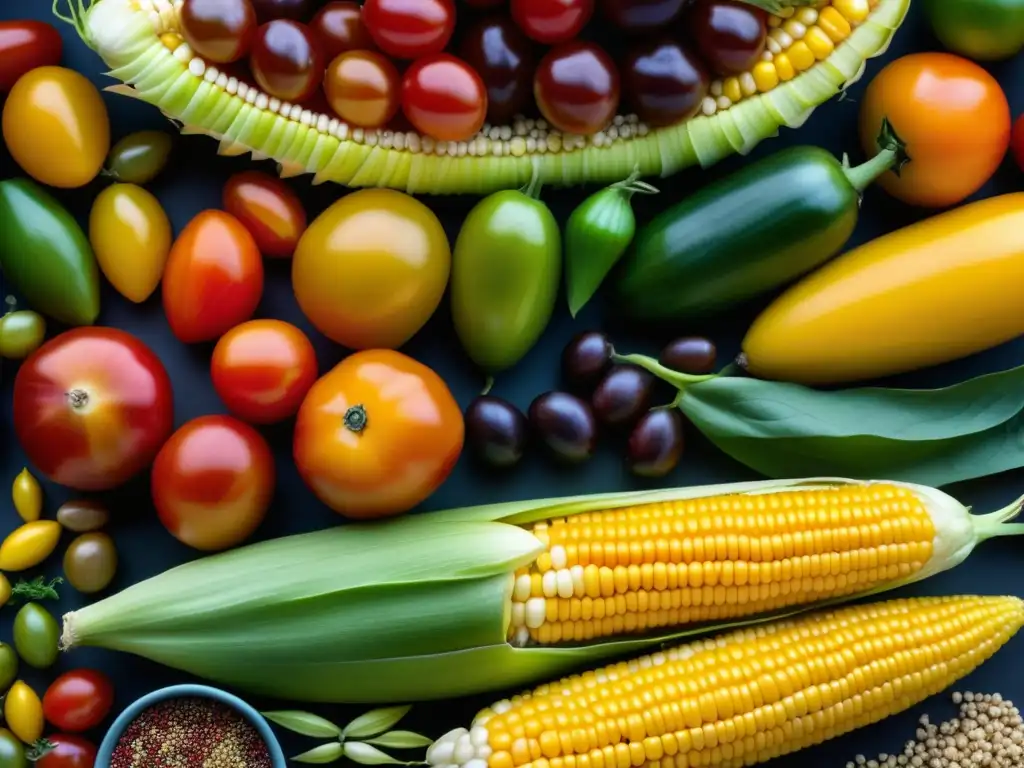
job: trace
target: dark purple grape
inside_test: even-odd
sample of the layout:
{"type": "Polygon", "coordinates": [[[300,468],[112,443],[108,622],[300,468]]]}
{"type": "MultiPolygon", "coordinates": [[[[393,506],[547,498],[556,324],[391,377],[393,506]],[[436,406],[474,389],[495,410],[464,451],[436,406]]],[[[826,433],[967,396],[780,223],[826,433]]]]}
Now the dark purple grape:
{"type": "Polygon", "coordinates": [[[759,60],[765,48],[767,37],[767,15],[763,10],[740,0],[697,0],[686,19],[686,26],[706,62],[721,76],[736,75],[750,70],[759,60]]]}
{"type": "Polygon", "coordinates": [[[633,425],[650,407],[656,378],[649,372],[634,365],[617,365],[612,368],[595,389],[591,399],[592,409],[598,421],[604,425],[617,427],[633,425]]]}
{"type": "Polygon", "coordinates": [[[641,418],[630,434],[627,450],[627,465],[632,473],[640,477],[659,478],[668,475],[678,464],[684,450],[684,423],[681,414],[674,408],[658,408],[650,411],[641,418]]]}
{"type": "Polygon", "coordinates": [[[645,33],[660,30],[677,18],[687,3],[687,0],[602,0],[601,5],[602,14],[616,29],[628,33],[645,33]]]}
{"type": "Polygon", "coordinates": [[[611,342],[604,334],[593,330],[576,335],[563,350],[562,361],[563,376],[567,384],[572,388],[579,391],[585,391],[596,385],[600,378],[611,366],[613,350],[611,342]]]}
{"type": "Polygon", "coordinates": [[[669,126],[683,121],[696,113],[709,89],[710,77],[702,61],[683,46],[670,39],[657,39],[637,44],[628,54],[621,65],[624,97],[643,122],[655,126],[669,126]]]}
{"type": "Polygon", "coordinates": [[[260,24],[277,19],[288,19],[296,21],[309,21],[313,15],[315,4],[312,0],[251,0],[253,6],[260,24]]]}
{"type": "Polygon", "coordinates": [[[554,391],[539,395],[529,407],[529,420],[537,437],[549,452],[557,458],[567,463],[578,464],[591,458],[597,446],[597,426],[590,406],[580,398],[565,392],[554,391]]]}
{"type": "Polygon", "coordinates": [[[526,112],[532,99],[533,72],[535,64],[532,43],[509,16],[500,15],[483,18],[471,25],[462,36],[459,54],[483,78],[487,88],[487,120],[493,124],[500,125],[510,124],[515,116],[526,112]]]}
{"type": "Polygon", "coordinates": [[[485,395],[476,398],[467,409],[465,417],[467,443],[474,449],[476,455],[487,464],[497,467],[510,467],[516,465],[523,456],[528,436],[528,423],[521,411],[512,404],[500,398],[485,395]]]}
{"type": "Polygon", "coordinates": [[[679,372],[691,374],[705,374],[713,371],[716,363],[717,355],[716,345],[708,339],[700,337],[682,337],[671,342],[663,348],[659,356],[659,363],[668,368],[679,372]]]}

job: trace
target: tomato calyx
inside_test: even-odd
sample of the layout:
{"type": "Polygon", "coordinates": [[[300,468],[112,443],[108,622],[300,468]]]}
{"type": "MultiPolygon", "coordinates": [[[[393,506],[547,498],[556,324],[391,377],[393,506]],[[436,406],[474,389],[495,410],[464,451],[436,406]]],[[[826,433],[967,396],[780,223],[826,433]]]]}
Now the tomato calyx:
{"type": "Polygon", "coordinates": [[[345,428],[354,433],[360,433],[366,428],[368,421],[368,416],[365,408],[361,403],[348,408],[343,417],[343,421],[345,428]]]}
{"type": "Polygon", "coordinates": [[[42,757],[56,749],[57,745],[46,738],[40,738],[30,746],[26,753],[26,757],[28,761],[33,762],[39,761],[42,757]]]}
{"type": "Polygon", "coordinates": [[[90,397],[88,392],[83,389],[74,389],[64,394],[68,403],[71,408],[77,410],[84,408],[89,404],[90,397]]]}

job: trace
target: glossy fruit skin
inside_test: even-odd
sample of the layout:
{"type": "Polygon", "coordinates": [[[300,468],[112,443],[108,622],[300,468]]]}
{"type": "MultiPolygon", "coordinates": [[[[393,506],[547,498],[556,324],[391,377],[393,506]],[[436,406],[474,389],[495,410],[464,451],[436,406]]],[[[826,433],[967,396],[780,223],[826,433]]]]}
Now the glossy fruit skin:
{"type": "Polygon", "coordinates": [[[91,325],[97,319],[100,309],[100,271],[87,237],[74,216],[40,185],[30,179],[16,178],[0,182],[0,266],[7,284],[15,288],[30,306],[40,313],[71,326],[91,325]]]}
{"type": "Polygon", "coordinates": [[[361,6],[353,0],[331,0],[316,13],[310,25],[320,39],[322,49],[326,60],[331,61],[343,52],[358,50],[376,50],[376,45],[363,22],[361,6]]]}
{"type": "Polygon", "coordinates": [[[475,136],[482,127],[487,115],[487,90],[482,78],[469,64],[449,54],[442,53],[423,57],[414,62],[403,74],[401,88],[401,105],[403,113],[418,131],[437,140],[446,141],[465,141],[475,136]]]}
{"type": "Polygon", "coordinates": [[[19,666],[18,658],[15,650],[9,644],[0,642],[0,689],[6,691],[11,685],[17,677],[19,666]]]}
{"type": "Polygon", "coordinates": [[[612,120],[618,108],[620,93],[620,77],[614,62],[604,50],[594,43],[583,41],[574,41],[554,47],[541,60],[534,75],[534,96],[538,107],[545,119],[555,127],[566,133],[589,135],[601,130],[612,120]]]}
{"type": "Polygon", "coordinates": [[[465,412],[466,441],[472,450],[474,456],[487,465],[500,468],[516,466],[523,457],[528,440],[529,426],[525,415],[508,401],[489,395],[483,395],[474,399],[465,412]]]}
{"type": "Polygon", "coordinates": [[[447,236],[435,213],[413,197],[394,190],[372,189],[353,192],[335,202],[312,222],[298,244],[293,261],[292,280],[296,298],[303,313],[322,334],[349,349],[398,348],[419,331],[439,305],[448,282],[452,259],[447,236]]]}
{"type": "Polygon", "coordinates": [[[52,482],[82,491],[100,491],[116,488],[148,466],[174,426],[173,403],[170,379],[161,361],[143,342],[126,332],[112,328],[83,328],[70,330],[48,341],[21,365],[14,383],[14,428],[21,445],[32,464],[52,482]]]}
{"type": "Polygon", "coordinates": [[[109,677],[100,671],[91,669],[76,669],[64,673],[54,680],[44,693],[42,700],[43,709],[46,720],[60,730],[72,733],[80,733],[99,726],[110,712],[114,701],[114,687],[109,677]]]}
{"type": "Polygon", "coordinates": [[[1024,46],[1024,6],[1017,0],[926,0],[923,4],[925,13],[937,38],[947,50],[975,61],[998,61],[1007,59],[1019,53],[1024,46]]]}
{"type": "Polygon", "coordinates": [[[662,478],[671,473],[678,464],[684,450],[684,424],[682,416],[676,408],[669,407],[652,409],[642,416],[630,433],[627,449],[627,466],[634,475],[649,478],[662,478]]]}
{"type": "Polygon", "coordinates": [[[59,652],[58,643],[60,635],[60,627],[56,619],[44,608],[36,603],[30,602],[21,607],[14,618],[13,631],[14,645],[20,659],[27,665],[36,669],[45,669],[50,667],[56,662],[59,652]]]}
{"type": "Polygon", "coordinates": [[[152,496],[160,521],[175,538],[193,549],[209,552],[222,550],[239,545],[252,535],[264,519],[272,499],[276,480],[276,470],[271,450],[264,437],[252,427],[231,416],[221,415],[205,415],[188,421],[173,434],[158,454],[152,468],[152,496]]]}
{"type": "Polygon", "coordinates": [[[602,0],[601,11],[604,19],[616,29],[632,34],[643,34],[655,32],[663,32],[666,25],[672,24],[680,15],[689,0],[602,0]]]}
{"type": "Polygon", "coordinates": [[[878,183],[889,194],[908,204],[929,208],[953,206],[976,192],[990,179],[1005,157],[1011,137],[1011,112],[1006,96],[998,82],[980,66],[958,56],[940,53],[920,53],[905,56],[887,65],[868,85],[860,106],[860,135],[862,147],[869,157],[878,153],[877,137],[883,118],[888,119],[896,133],[906,144],[911,160],[897,176],[890,171],[879,178],[878,183]]]}
{"type": "Polygon", "coordinates": [[[0,545],[0,569],[6,572],[18,572],[37,566],[50,556],[56,548],[61,534],[60,525],[54,521],[40,519],[23,524],[8,534],[0,545]]]}
{"type": "Polygon", "coordinates": [[[124,183],[144,185],[156,178],[165,167],[174,143],[173,136],[163,131],[147,130],[127,135],[113,146],[107,158],[104,169],[104,175],[124,183]]]}
{"type": "Polygon", "coordinates": [[[302,102],[313,95],[319,88],[322,82],[326,63],[315,36],[311,29],[304,24],[287,19],[277,19],[261,26],[255,35],[249,59],[250,68],[257,83],[267,94],[292,103],[302,102]]]}
{"type": "Polygon", "coordinates": [[[547,205],[519,191],[505,190],[488,196],[475,205],[463,223],[454,248],[451,287],[451,307],[456,332],[464,349],[472,361],[486,372],[492,374],[513,367],[535,344],[552,318],[562,273],[561,233],[557,222],[547,205]]]}
{"type": "Polygon", "coordinates": [[[717,357],[717,350],[715,344],[708,339],[701,337],[680,337],[667,344],[660,352],[658,360],[661,365],[672,370],[695,375],[711,373],[714,369],[717,357]]]}
{"type": "Polygon", "coordinates": [[[251,0],[185,0],[179,16],[181,34],[195,52],[212,63],[225,64],[240,60],[249,52],[256,34],[258,22],[251,0]]]}
{"type": "Polygon", "coordinates": [[[1016,162],[1019,168],[1024,172],[1024,113],[1016,121],[1013,128],[1012,137],[1012,148],[1016,162]]]}
{"type": "Polygon", "coordinates": [[[292,188],[283,180],[260,171],[242,171],[231,176],[225,184],[222,197],[224,210],[239,220],[252,235],[261,255],[272,258],[290,258],[307,224],[307,216],[301,201],[292,188]]]}
{"type": "Polygon", "coordinates": [[[135,303],[143,303],[153,294],[162,276],[172,242],[172,230],[170,221],[157,198],[147,190],[134,184],[116,183],[102,190],[94,201],[90,214],[89,237],[102,273],[119,293],[135,303]]]}
{"type": "Polygon", "coordinates": [[[587,391],[597,384],[612,365],[612,355],[614,350],[610,340],[605,334],[595,331],[587,331],[576,335],[562,351],[562,375],[567,384],[573,389],[579,391],[587,391]]]}
{"type": "Polygon", "coordinates": [[[314,0],[250,0],[256,13],[258,22],[262,24],[277,19],[285,19],[303,22],[310,18],[315,4],[314,0]]]}
{"type": "Polygon", "coordinates": [[[57,509],[56,518],[63,528],[70,531],[81,533],[97,530],[105,526],[109,520],[109,512],[106,507],[99,502],[91,499],[68,500],[57,509]]]}
{"type": "Polygon", "coordinates": [[[591,398],[591,407],[598,422],[609,427],[630,427],[650,408],[655,378],[652,374],[634,365],[614,365],[596,387],[591,398]]]}
{"type": "Polygon", "coordinates": [[[44,719],[41,702],[37,694],[28,684],[21,680],[16,680],[6,694],[3,701],[3,712],[6,725],[24,744],[33,744],[42,736],[44,725],[44,719]]]}
{"type": "Polygon", "coordinates": [[[684,47],[669,39],[657,39],[649,42],[640,43],[631,50],[622,63],[622,90],[631,108],[643,122],[656,127],[674,125],[696,114],[709,90],[710,77],[702,61],[684,47]]]}
{"type": "Polygon", "coordinates": [[[68,546],[63,557],[63,568],[67,582],[79,593],[91,595],[105,590],[111,583],[116,575],[118,564],[118,555],[112,538],[104,532],[90,532],[78,536],[68,546]]]}
{"type": "Polygon", "coordinates": [[[29,762],[26,757],[24,745],[11,731],[6,728],[0,728],[0,765],[3,768],[28,768],[29,762]]]}
{"type": "Polygon", "coordinates": [[[414,59],[439,53],[445,49],[453,33],[455,26],[456,11],[453,0],[366,0],[362,7],[363,22],[378,48],[386,54],[399,59],[414,59]]]}
{"type": "Polygon", "coordinates": [[[224,211],[206,210],[197,214],[179,234],[170,251],[162,281],[162,295],[164,310],[173,333],[183,344],[214,340],[231,328],[251,318],[262,296],[264,281],[264,267],[255,239],[238,219],[224,211]]]}
{"type": "Polygon", "coordinates": [[[594,0],[511,0],[510,9],[512,18],[530,39],[543,44],[552,45],[567,42],[576,37],[591,18],[594,8],[594,0]]]}
{"type": "Polygon", "coordinates": [[[35,768],[93,768],[97,759],[98,750],[94,744],[80,736],[69,734],[54,734],[47,737],[54,747],[53,751],[48,752],[35,762],[35,768]]]}
{"type": "Polygon", "coordinates": [[[487,121],[494,125],[509,125],[517,114],[526,114],[532,95],[532,75],[535,64],[532,44],[518,26],[504,15],[494,15],[477,20],[463,33],[460,43],[459,54],[481,77],[486,86],[487,94],[487,121]]]}
{"type": "Polygon", "coordinates": [[[295,424],[293,450],[296,465],[305,483],[326,506],[350,519],[387,518],[407,512],[430,496],[448,478],[463,448],[465,428],[462,412],[444,381],[430,368],[397,351],[378,349],[357,352],[347,357],[315,383],[300,408],[295,424]]]}
{"type": "Polygon", "coordinates": [[[883,377],[958,359],[1024,334],[1024,316],[1017,310],[1017,279],[1024,279],[1024,193],[1013,193],[972,203],[876,239],[842,255],[790,288],[765,309],[752,325],[742,344],[746,369],[754,376],[812,385],[846,383],[883,377]]]}
{"type": "Polygon", "coordinates": [[[18,360],[23,359],[36,350],[44,342],[46,330],[45,320],[38,313],[28,310],[21,310],[8,313],[0,318],[0,357],[18,360]]]}
{"type": "Polygon", "coordinates": [[[399,112],[400,76],[397,69],[388,57],[374,51],[351,51],[338,55],[328,66],[324,81],[325,94],[331,107],[338,116],[351,125],[367,128],[377,128],[385,126],[399,112]]]}
{"type": "Polygon", "coordinates": [[[39,20],[0,20],[0,93],[5,93],[11,89],[19,78],[31,70],[45,66],[55,66],[60,63],[63,50],[63,42],[58,30],[52,25],[39,20]]]}
{"type": "Polygon", "coordinates": [[[307,336],[294,325],[275,319],[259,319],[246,322],[228,331],[218,342],[212,355],[211,372],[214,388],[231,413],[241,419],[253,424],[271,424],[294,416],[318,375],[316,352],[307,336]]]}
{"type": "Polygon", "coordinates": [[[767,17],[764,11],[740,0],[696,0],[687,17],[687,27],[703,58],[715,72],[723,76],[736,75],[747,71],[755,65],[764,51],[767,37],[767,17]]]}
{"type": "Polygon", "coordinates": [[[110,123],[106,106],[95,85],[78,72],[58,66],[47,66],[32,70],[19,79],[10,92],[3,108],[3,138],[13,158],[25,172],[41,183],[58,188],[79,188],[91,182],[100,171],[110,148],[110,123]]]}
{"type": "Polygon", "coordinates": [[[589,405],[581,399],[569,393],[555,391],[542,394],[532,402],[527,415],[533,432],[548,452],[559,461],[569,464],[580,464],[590,459],[596,450],[598,434],[597,425],[589,405]]]}

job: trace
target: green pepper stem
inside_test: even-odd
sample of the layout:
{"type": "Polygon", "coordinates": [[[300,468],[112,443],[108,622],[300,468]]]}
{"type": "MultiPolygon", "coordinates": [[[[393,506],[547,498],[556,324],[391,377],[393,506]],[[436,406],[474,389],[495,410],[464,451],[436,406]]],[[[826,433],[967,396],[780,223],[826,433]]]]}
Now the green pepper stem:
{"type": "Polygon", "coordinates": [[[905,144],[896,133],[888,119],[883,118],[880,133],[877,139],[878,154],[859,166],[853,167],[844,164],[844,173],[850,184],[858,193],[862,193],[867,187],[885,172],[891,170],[897,175],[910,159],[905,144]]]}
{"type": "Polygon", "coordinates": [[[480,393],[481,397],[489,394],[493,387],[495,380],[493,376],[489,375],[486,378],[484,387],[480,393]]]}
{"type": "Polygon", "coordinates": [[[534,163],[532,174],[529,183],[520,190],[523,194],[535,200],[539,199],[543,184],[537,165],[534,163]]]}
{"type": "Polygon", "coordinates": [[[680,390],[684,390],[687,386],[717,378],[722,374],[693,375],[672,370],[662,365],[655,359],[644,355],[634,354],[624,355],[613,352],[612,357],[613,362],[632,364],[644,369],[680,390]]]}

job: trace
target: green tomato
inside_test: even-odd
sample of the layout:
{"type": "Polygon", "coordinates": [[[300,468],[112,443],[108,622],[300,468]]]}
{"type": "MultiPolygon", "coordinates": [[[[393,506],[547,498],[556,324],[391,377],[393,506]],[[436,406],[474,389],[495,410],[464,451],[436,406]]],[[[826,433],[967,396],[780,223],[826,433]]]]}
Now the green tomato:
{"type": "Polygon", "coordinates": [[[14,620],[13,632],[15,649],[23,661],[30,666],[37,669],[46,669],[56,662],[59,652],[58,646],[60,630],[57,620],[39,604],[29,602],[25,604],[18,612],[14,620]]]}
{"type": "Polygon", "coordinates": [[[42,343],[45,337],[46,329],[45,319],[36,312],[25,310],[12,312],[0,318],[0,357],[19,360],[23,359],[36,350],[42,343]]]}
{"type": "Polygon", "coordinates": [[[463,347],[472,360],[490,375],[513,366],[532,348],[545,329],[553,313],[562,273],[561,235],[556,220],[546,205],[521,191],[507,190],[485,197],[470,211],[457,238],[453,254],[451,280],[451,296],[454,325],[463,347]]]}
{"type": "Polygon", "coordinates": [[[13,683],[17,677],[19,665],[18,657],[15,651],[10,645],[0,642],[0,693],[7,691],[13,683]]]}
{"type": "Polygon", "coordinates": [[[107,159],[104,174],[120,182],[143,185],[153,180],[165,168],[173,143],[171,136],[163,131],[141,131],[126,136],[113,147],[107,159]]]}
{"type": "Polygon", "coordinates": [[[0,728],[0,768],[27,768],[28,762],[24,747],[20,740],[16,737],[7,728],[0,728]]]}
{"type": "Polygon", "coordinates": [[[976,61],[994,61],[1007,59],[1017,54],[1024,46],[1024,0],[925,0],[924,5],[926,14],[939,41],[950,51],[976,61]]]}

